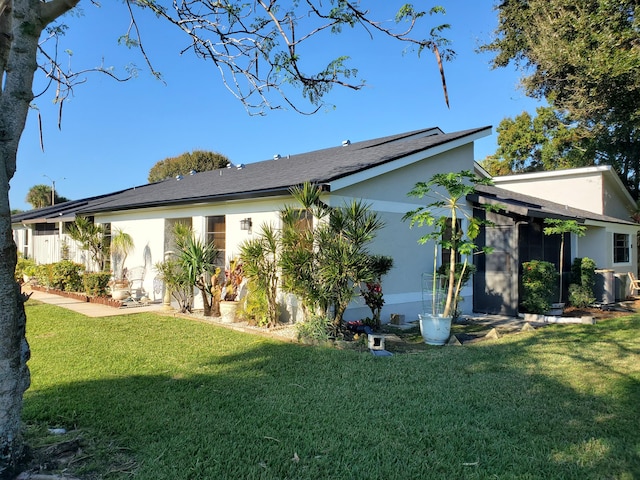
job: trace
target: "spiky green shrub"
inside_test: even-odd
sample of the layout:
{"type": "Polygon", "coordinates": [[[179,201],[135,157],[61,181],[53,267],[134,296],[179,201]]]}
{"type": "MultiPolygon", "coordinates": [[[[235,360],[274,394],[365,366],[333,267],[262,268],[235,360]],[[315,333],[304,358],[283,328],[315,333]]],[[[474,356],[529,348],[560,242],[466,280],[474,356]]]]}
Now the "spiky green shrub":
{"type": "Polygon", "coordinates": [[[305,321],[297,323],[296,326],[297,337],[299,341],[316,342],[322,342],[327,341],[331,338],[329,332],[331,331],[333,323],[332,319],[321,315],[314,315],[305,319],[305,321]]]}

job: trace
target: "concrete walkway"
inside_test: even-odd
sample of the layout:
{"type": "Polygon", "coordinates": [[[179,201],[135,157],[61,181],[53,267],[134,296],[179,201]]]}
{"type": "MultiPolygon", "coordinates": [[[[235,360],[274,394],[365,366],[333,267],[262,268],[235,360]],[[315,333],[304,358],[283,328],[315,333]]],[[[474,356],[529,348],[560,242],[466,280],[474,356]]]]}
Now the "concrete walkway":
{"type": "Polygon", "coordinates": [[[30,299],[37,300],[41,302],[58,306],[93,318],[102,317],[115,316],[147,312],[159,312],[163,311],[163,307],[161,303],[154,303],[147,306],[124,306],[120,308],[110,307],[110,306],[82,301],[53,294],[29,289],[28,287],[23,289],[23,293],[31,295],[30,299]]]}

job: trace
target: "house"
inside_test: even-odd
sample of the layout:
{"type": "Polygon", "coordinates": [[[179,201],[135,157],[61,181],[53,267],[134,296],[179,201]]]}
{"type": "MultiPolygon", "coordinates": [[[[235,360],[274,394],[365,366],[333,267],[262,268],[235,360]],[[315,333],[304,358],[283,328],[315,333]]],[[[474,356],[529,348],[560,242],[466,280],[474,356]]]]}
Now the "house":
{"type": "Polygon", "coordinates": [[[522,272],[522,263],[535,259],[544,260],[559,264],[560,235],[546,236],[543,232],[545,218],[575,220],[586,227],[586,233],[582,238],[572,234],[564,247],[564,299],[569,281],[569,274],[573,257],[588,257],[594,260],[600,272],[597,279],[602,285],[596,285],[597,300],[603,303],[624,299],[632,293],[628,281],[628,272],[637,272],[638,259],[637,240],[638,225],[630,220],[636,204],[610,165],[514,175],[493,178],[494,186],[479,187],[476,195],[469,199],[474,205],[493,204],[503,207],[496,213],[487,213],[487,217],[494,225],[483,232],[483,241],[494,248],[493,254],[476,259],[477,272],[474,278],[474,312],[517,314],[520,296],[518,280],[522,272]]]}
{"type": "MultiPolygon", "coordinates": [[[[490,126],[451,133],[445,133],[436,127],[359,142],[344,141],[333,147],[297,155],[275,156],[270,160],[242,165],[230,165],[225,169],[195,173],[102,196],[63,204],[14,216],[14,235],[20,251],[42,264],[58,260],[63,246],[68,244],[64,225],[78,215],[89,216],[108,227],[108,231],[122,230],[134,237],[135,251],[127,256],[127,267],[143,271],[143,286],[153,301],[162,298],[162,286],[157,280],[153,266],[173,250],[170,233],[176,223],[188,223],[200,237],[213,242],[227,261],[238,254],[240,244],[257,233],[263,223],[278,225],[280,208],[293,202],[288,189],[307,181],[322,185],[324,202],[331,206],[340,206],[353,199],[362,199],[386,222],[370,249],[372,253],[394,257],[394,267],[383,279],[385,305],[382,318],[387,320],[392,312],[402,314],[413,320],[422,310],[421,274],[432,271],[433,251],[416,242],[425,231],[410,228],[402,219],[403,215],[420,204],[420,200],[405,195],[419,181],[428,181],[435,173],[468,170],[483,171],[474,162],[474,141],[490,134],[490,126]]],[[[469,314],[474,307],[487,304],[483,297],[495,297],[497,288],[504,290],[505,286],[491,279],[493,264],[500,263],[501,250],[497,248],[497,256],[476,261],[486,262],[478,277],[483,279],[462,290],[462,311],[469,314]]],[[[469,200],[469,213],[475,204],[498,200],[510,206],[500,214],[518,229],[529,216],[518,207],[525,196],[505,187],[484,190],[469,200]]],[[[622,207],[614,216],[589,212],[590,218],[576,217],[594,223],[591,242],[598,243],[600,236],[596,223],[609,233],[622,224],[628,235],[637,228],[623,218],[622,207]]],[[[344,315],[347,320],[362,318],[370,313],[362,300],[354,302],[344,315]]],[[[88,263],[74,246],[67,248],[66,256],[88,263]]],[[[615,193],[616,182],[606,185],[609,196],[621,199],[625,195],[615,193]]],[[[282,298],[290,313],[295,310],[294,300],[282,298]]],[[[548,213],[540,206],[540,214],[558,215],[559,203],[548,213]]],[[[629,258],[629,269],[637,260],[633,250],[629,258]]],[[[486,233],[485,241],[495,242],[494,233],[486,233]]],[[[512,246],[506,242],[501,246],[505,251],[512,246]]],[[[601,263],[602,268],[610,268],[612,263],[601,263]]],[[[508,301],[517,307],[517,297],[508,301]]],[[[531,204],[542,204],[542,200],[534,199],[531,204]]],[[[520,257],[513,257],[512,262],[519,261],[520,257]]]]}

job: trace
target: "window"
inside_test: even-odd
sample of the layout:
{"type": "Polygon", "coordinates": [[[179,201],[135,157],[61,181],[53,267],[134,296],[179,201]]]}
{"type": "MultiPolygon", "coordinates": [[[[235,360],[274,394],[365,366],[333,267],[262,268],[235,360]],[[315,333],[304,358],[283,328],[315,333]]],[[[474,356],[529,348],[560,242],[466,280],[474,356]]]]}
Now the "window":
{"type": "Polygon", "coordinates": [[[58,227],[56,223],[35,223],[34,235],[37,236],[50,235],[54,235],[58,233],[58,227]]]}
{"type": "Polygon", "coordinates": [[[627,234],[613,233],[613,259],[614,263],[628,263],[630,260],[630,236],[627,234]]]}
{"type": "Polygon", "coordinates": [[[214,244],[219,253],[217,258],[216,265],[224,269],[226,258],[225,249],[226,251],[226,232],[225,215],[220,216],[212,216],[206,217],[206,242],[214,244]]]}
{"type": "Polygon", "coordinates": [[[102,248],[103,254],[103,269],[107,270],[111,270],[112,267],[111,262],[111,255],[109,254],[111,246],[111,223],[106,223],[102,224],[104,229],[103,242],[102,248]]]}
{"type": "Polygon", "coordinates": [[[180,218],[171,218],[165,219],[164,232],[164,248],[165,256],[167,252],[175,252],[177,248],[175,240],[175,229],[177,225],[182,225],[186,227],[190,230],[192,229],[192,217],[182,217],[180,218]]]}

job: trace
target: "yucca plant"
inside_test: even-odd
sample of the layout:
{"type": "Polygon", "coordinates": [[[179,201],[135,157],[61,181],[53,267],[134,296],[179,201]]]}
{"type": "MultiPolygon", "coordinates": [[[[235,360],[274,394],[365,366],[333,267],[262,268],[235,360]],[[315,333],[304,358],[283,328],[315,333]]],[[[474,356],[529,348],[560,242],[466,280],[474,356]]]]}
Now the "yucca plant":
{"type": "Polygon", "coordinates": [[[280,238],[278,231],[271,225],[263,225],[257,237],[244,242],[240,247],[240,255],[245,275],[249,280],[253,291],[249,290],[248,296],[266,297],[268,325],[273,326],[277,323],[279,314],[277,299],[277,291],[279,274],[278,269],[278,257],[280,238]]]}
{"type": "Polygon", "coordinates": [[[216,266],[218,251],[213,243],[207,243],[197,238],[191,229],[181,224],[176,224],[174,232],[178,254],[178,262],[185,271],[189,284],[194,286],[200,290],[203,302],[204,316],[220,316],[219,305],[221,293],[220,268],[216,266]]]}
{"type": "Polygon", "coordinates": [[[370,267],[368,247],[383,224],[377,213],[371,211],[369,206],[358,199],[341,207],[329,207],[321,201],[321,189],[316,185],[306,183],[300,187],[291,189],[292,196],[298,201],[298,207],[289,207],[281,213],[283,224],[281,265],[283,276],[283,288],[301,298],[306,315],[331,316],[334,334],[340,329],[344,312],[355,296],[358,284],[374,280],[374,273],[370,267]]]}

